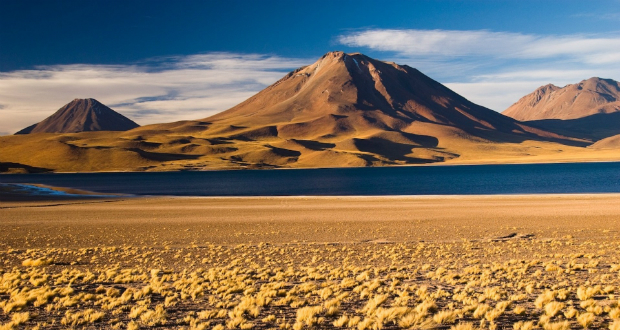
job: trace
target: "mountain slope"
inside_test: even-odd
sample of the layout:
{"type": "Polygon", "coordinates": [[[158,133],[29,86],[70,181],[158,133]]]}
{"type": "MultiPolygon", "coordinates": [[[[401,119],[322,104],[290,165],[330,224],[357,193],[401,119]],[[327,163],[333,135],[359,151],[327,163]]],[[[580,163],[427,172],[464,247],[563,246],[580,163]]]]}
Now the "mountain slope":
{"type": "Polygon", "coordinates": [[[585,140],[597,141],[620,133],[620,86],[618,82],[610,79],[603,79],[594,77],[562,88],[552,85],[542,86],[532,93],[525,96],[502,113],[516,119],[524,121],[529,125],[559,134],[585,140]]]}
{"type": "Polygon", "coordinates": [[[209,118],[144,126],[124,132],[87,132],[57,135],[0,137],[0,163],[11,163],[10,171],[26,171],[29,167],[48,171],[163,170],[193,170],[217,168],[273,168],[374,166],[420,164],[441,162],[468,163],[539,161],[543,159],[563,159],[565,153],[583,149],[585,143],[530,126],[471,102],[413,68],[376,60],[361,54],[330,52],[311,65],[297,69],[237,106],[209,118]],[[25,152],[27,144],[38,150],[25,152]]]}
{"type": "Polygon", "coordinates": [[[601,113],[611,113],[620,111],[620,86],[617,81],[610,79],[603,79],[594,77],[575,84],[571,84],[561,88],[550,84],[539,88],[533,92],[525,96],[501,113],[521,121],[526,121],[550,119],[558,119],[563,120],[580,118],[601,113]]]}
{"type": "Polygon", "coordinates": [[[148,126],[134,131],[166,131],[170,134],[184,134],[226,142],[238,150],[229,154],[223,153],[220,157],[243,166],[257,165],[294,166],[360,166],[440,162],[461,157],[464,152],[484,152],[490,143],[521,143],[528,140],[549,141],[563,141],[570,144],[579,144],[554,134],[531,127],[471,102],[413,68],[376,60],[361,54],[346,54],[342,52],[329,52],[313,64],[294,71],[242,103],[226,111],[200,121],[183,122],[173,127],[169,124],[148,126]]]}
{"type": "Polygon", "coordinates": [[[434,124],[455,127],[474,136],[496,140],[512,140],[536,135],[549,136],[544,132],[536,131],[496,112],[474,104],[413,68],[375,60],[361,54],[347,54],[340,52],[332,52],[325,55],[314,64],[298,69],[239,105],[204,120],[215,123],[225,123],[237,127],[277,125],[278,136],[285,137],[332,138],[346,136],[348,132],[357,132],[378,129],[390,131],[401,131],[414,122],[434,124]]]}
{"type": "Polygon", "coordinates": [[[614,135],[600,140],[590,146],[589,147],[589,148],[596,149],[620,149],[620,134],[616,135],[614,135]]]}
{"type": "Polygon", "coordinates": [[[126,117],[111,109],[94,99],[90,98],[88,99],[75,99],[61,108],[51,116],[38,123],[23,129],[15,134],[45,133],[73,133],[87,131],[124,131],[139,127],[139,125],[126,117]]]}

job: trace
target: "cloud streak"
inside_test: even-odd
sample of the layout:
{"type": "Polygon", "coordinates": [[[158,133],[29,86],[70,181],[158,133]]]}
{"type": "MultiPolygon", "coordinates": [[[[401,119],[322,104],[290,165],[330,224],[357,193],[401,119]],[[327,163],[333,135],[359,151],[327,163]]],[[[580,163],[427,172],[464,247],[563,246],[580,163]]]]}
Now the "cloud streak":
{"type": "Polygon", "coordinates": [[[45,66],[34,69],[0,73],[0,99],[3,106],[0,110],[0,132],[13,132],[46,118],[63,105],[75,98],[95,98],[143,125],[160,122],[203,118],[233,106],[279,79],[288,71],[307,64],[309,60],[295,59],[256,54],[211,53],[196,55],[158,58],[131,65],[94,65],[82,64],[45,66]]]}
{"type": "Polygon", "coordinates": [[[461,57],[474,56],[493,57],[501,59],[541,59],[562,57],[570,59],[576,59],[590,63],[607,63],[614,62],[613,57],[617,59],[620,54],[620,35],[616,36],[571,35],[563,36],[546,36],[527,34],[488,31],[484,30],[474,31],[432,30],[385,30],[377,29],[355,32],[348,35],[342,35],[338,38],[339,42],[347,46],[366,47],[377,50],[397,52],[402,55],[413,56],[424,56],[461,57]]]}
{"type": "Polygon", "coordinates": [[[524,95],[545,84],[552,83],[562,86],[595,76],[620,79],[620,34],[598,35],[575,34],[571,35],[544,35],[478,30],[457,31],[453,30],[419,30],[371,29],[340,35],[337,39],[341,44],[351,47],[360,47],[383,53],[383,58],[418,68],[476,103],[501,111],[524,95]]]}

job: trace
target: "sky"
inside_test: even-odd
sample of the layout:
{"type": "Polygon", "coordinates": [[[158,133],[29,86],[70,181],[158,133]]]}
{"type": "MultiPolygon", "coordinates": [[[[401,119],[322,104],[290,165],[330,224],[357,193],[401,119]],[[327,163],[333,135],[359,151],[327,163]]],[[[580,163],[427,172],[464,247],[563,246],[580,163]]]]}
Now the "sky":
{"type": "Polygon", "coordinates": [[[462,1],[279,1],[112,1],[56,1],[0,0],[0,135],[11,134],[43,119],[75,98],[95,98],[142,125],[180,120],[204,118],[234,106],[274,82],[293,69],[311,64],[328,51],[360,52],[374,58],[414,67],[474,102],[500,112],[537,87],[551,83],[562,86],[595,76],[620,80],[620,0],[582,1],[478,0],[462,1]]]}

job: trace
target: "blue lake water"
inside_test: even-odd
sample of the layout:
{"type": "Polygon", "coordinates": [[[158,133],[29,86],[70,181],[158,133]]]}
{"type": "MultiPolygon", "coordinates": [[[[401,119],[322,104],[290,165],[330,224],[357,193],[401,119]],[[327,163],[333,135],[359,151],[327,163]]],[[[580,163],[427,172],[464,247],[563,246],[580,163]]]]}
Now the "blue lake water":
{"type": "Polygon", "coordinates": [[[457,195],[502,194],[567,193],[599,193],[620,192],[620,161],[599,163],[535,164],[503,165],[435,166],[352,168],[272,170],[248,170],[184,172],[77,173],[65,174],[30,174],[0,175],[0,183],[35,183],[88,190],[103,193],[123,193],[141,195],[208,196],[258,196],[343,195],[457,195]]]}

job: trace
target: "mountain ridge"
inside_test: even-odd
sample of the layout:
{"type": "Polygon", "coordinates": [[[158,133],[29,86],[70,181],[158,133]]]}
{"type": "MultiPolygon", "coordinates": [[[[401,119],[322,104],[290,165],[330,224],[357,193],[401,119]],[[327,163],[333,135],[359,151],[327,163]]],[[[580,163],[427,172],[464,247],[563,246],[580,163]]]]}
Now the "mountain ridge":
{"type": "Polygon", "coordinates": [[[561,87],[550,84],[540,87],[533,92],[525,96],[502,113],[532,126],[562,135],[594,142],[620,133],[620,83],[612,79],[593,77],[575,84],[571,84],[561,87]]]}
{"type": "Polygon", "coordinates": [[[600,113],[611,113],[620,111],[620,86],[618,82],[612,79],[593,77],[575,84],[571,84],[561,87],[550,84],[540,87],[533,92],[525,96],[502,112],[502,114],[521,121],[526,121],[552,119],[559,119],[563,120],[580,118],[600,113]]]}

